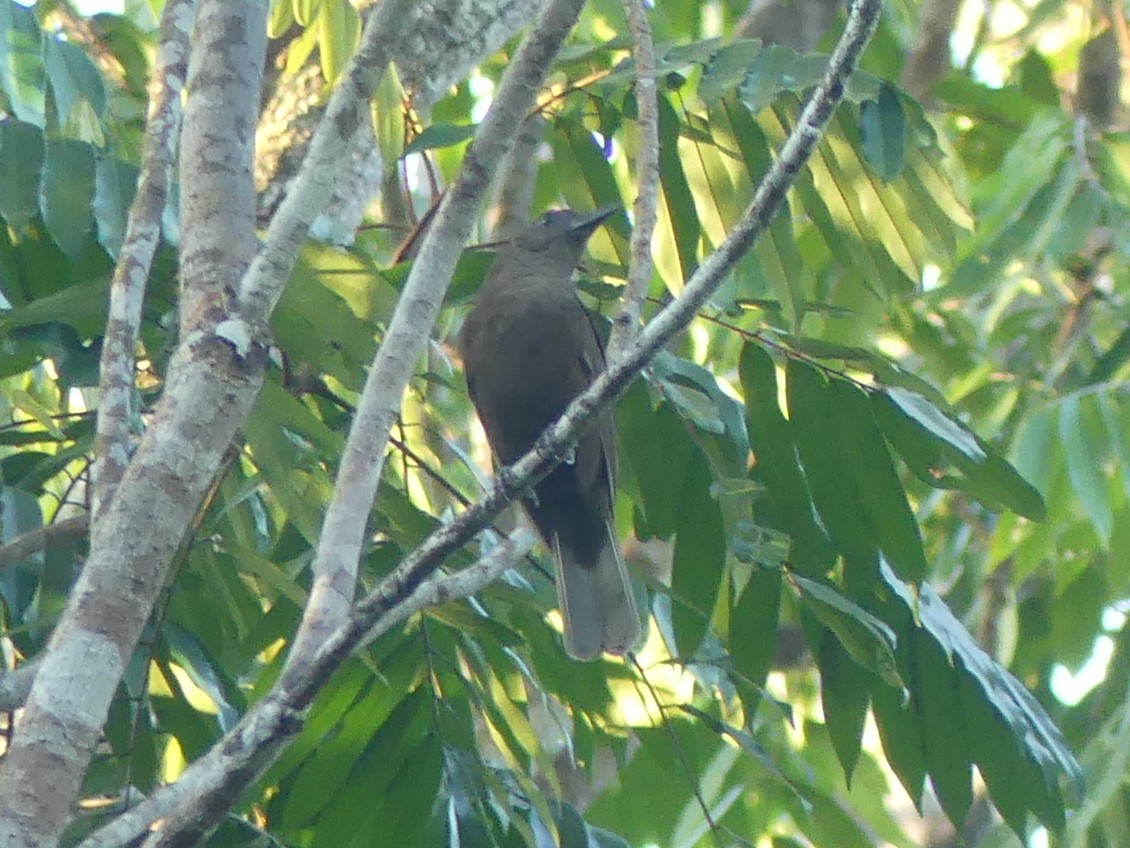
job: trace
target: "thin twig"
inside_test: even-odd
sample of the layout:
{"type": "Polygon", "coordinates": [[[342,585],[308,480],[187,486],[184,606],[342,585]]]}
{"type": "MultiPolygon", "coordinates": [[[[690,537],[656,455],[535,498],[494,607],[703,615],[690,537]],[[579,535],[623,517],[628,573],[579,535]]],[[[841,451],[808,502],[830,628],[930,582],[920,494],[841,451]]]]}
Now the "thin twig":
{"type": "Polygon", "coordinates": [[[651,241],[657,219],[657,201],[660,178],[659,163],[658,107],[655,50],[643,0],[622,0],[633,37],[636,79],[635,90],[637,109],[638,150],[635,158],[637,169],[638,190],[633,209],[633,227],[631,241],[631,261],[621,307],[615,319],[608,347],[608,357],[611,361],[638,335],[642,316],[642,305],[648,293],[652,272],[651,241]]]}
{"type": "Polygon", "coordinates": [[[129,461],[130,428],[138,410],[134,409],[135,387],[135,355],[146,283],[161,233],[161,220],[171,182],[182,114],[180,98],[185,86],[194,0],[169,0],[162,14],[156,62],[149,85],[149,109],[138,186],[128,214],[126,232],[111,283],[108,317],[100,365],[100,399],[97,416],[96,451],[98,461],[92,500],[94,522],[109,503],[129,461]]]}

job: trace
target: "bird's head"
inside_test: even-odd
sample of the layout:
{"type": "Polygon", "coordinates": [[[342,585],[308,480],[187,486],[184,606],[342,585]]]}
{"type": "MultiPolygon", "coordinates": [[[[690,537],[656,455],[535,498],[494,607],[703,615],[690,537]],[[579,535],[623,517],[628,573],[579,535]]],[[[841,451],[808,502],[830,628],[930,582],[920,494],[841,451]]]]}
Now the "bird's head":
{"type": "Polygon", "coordinates": [[[620,207],[606,206],[593,211],[579,212],[568,209],[551,210],[546,212],[515,238],[515,246],[526,252],[540,254],[563,252],[578,260],[588,239],[598,226],[620,207]]]}

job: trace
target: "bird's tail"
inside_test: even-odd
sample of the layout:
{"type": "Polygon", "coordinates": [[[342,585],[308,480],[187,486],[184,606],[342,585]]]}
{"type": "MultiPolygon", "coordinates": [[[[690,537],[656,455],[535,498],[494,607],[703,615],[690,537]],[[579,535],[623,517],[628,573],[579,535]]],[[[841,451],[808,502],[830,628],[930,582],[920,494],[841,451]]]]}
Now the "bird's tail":
{"type": "Polygon", "coordinates": [[[635,647],[640,635],[640,624],[630,583],[615,535],[609,527],[605,542],[594,562],[582,563],[567,549],[556,543],[553,551],[556,567],[559,604],[564,621],[566,651],[578,660],[595,660],[602,652],[623,655],[635,647]]]}

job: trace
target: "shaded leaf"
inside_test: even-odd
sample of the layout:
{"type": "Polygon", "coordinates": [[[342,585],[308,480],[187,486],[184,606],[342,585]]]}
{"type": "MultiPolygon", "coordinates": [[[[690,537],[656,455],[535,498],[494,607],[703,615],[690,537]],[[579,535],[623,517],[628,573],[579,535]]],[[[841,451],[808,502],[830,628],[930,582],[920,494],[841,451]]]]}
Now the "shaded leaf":
{"type": "Polygon", "coordinates": [[[906,133],[905,116],[897,93],[891,85],[885,82],[879,88],[878,98],[862,102],[860,113],[860,124],[863,153],[866,161],[882,179],[889,181],[901,172],[905,163],[906,133]]]}
{"type": "Polygon", "coordinates": [[[801,603],[824,627],[831,631],[853,660],[866,670],[875,674],[892,686],[900,687],[902,683],[896,665],[894,652],[898,641],[895,634],[888,625],[829,586],[800,576],[793,576],[800,593],[801,603]]]}
{"type": "Polygon", "coordinates": [[[726,540],[721,511],[717,501],[710,495],[711,477],[707,463],[699,459],[692,459],[683,487],[677,520],[671,584],[674,597],[672,612],[677,655],[687,660],[693,657],[707,630],[722,579],[726,572],[726,540]]]}
{"type": "Polygon", "coordinates": [[[740,362],[740,377],[745,398],[749,437],[756,461],[756,473],[765,483],[772,497],[768,503],[755,505],[756,515],[763,509],[772,509],[772,521],[792,536],[791,562],[803,573],[813,577],[831,568],[834,555],[825,532],[817,521],[790,427],[779,407],[775,364],[767,353],[757,344],[746,344],[743,349],[740,362]]]}
{"type": "Polygon", "coordinates": [[[82,249],[91,233],[94,221],[93,207],[96,183],[94,150],[89,144],[71,139],[48,139],[40,189],[40,204],[45,223],[53,239],[66,254],[73,256],[82,249]]]}
{"type": "Polygon", "coordinates": [[[0,214],[14,230],[21,231],[39,211],[39,185],[44,156],[44,142],[39,128],[31,124],[16,120],[7,119],[0,121],[0,214]]]}

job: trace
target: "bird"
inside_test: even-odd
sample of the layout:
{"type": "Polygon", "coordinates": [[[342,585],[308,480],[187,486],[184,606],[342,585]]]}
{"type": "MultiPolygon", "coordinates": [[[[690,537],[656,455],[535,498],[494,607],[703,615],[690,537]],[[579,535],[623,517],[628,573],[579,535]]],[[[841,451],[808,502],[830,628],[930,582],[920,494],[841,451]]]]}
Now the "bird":
{"type": "MultiPolygon", "coordinates": [[[[461,329],[459,345],[469,392],[497,462],[507,466],[520,458],[604,368],[604,350],[589,313],[578,297],[571,278],[591,235],[618,207],[605,207],[588,213],[565,209],[549,210],[500,247],[461,329]]],[[[554,561],[559,607],[563,616],[566,652],[577,660],[594,660],[604,652],[622,656],[634,649],[641,631],[635,600],[614,527],[613,508],[616,467],[615,425],[611,411],[603,411],[581,435],[567,456],[522,499],[522,506],[554,561]]]]}

